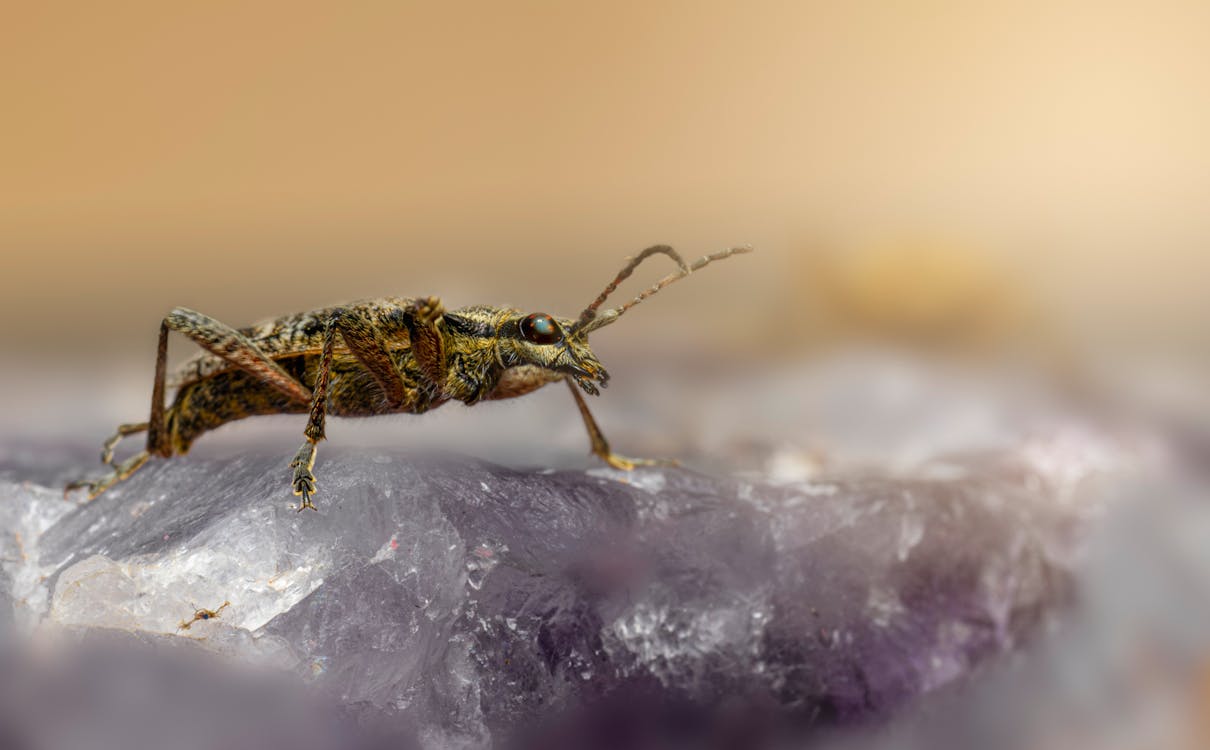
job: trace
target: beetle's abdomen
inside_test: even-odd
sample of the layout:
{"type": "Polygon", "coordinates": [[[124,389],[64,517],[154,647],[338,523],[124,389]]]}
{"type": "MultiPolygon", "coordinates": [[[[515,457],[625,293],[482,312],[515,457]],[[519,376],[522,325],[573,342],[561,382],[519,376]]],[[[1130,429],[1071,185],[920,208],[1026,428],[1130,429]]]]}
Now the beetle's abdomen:
{"type": "MultiPolygon", "coordinates": [[[[228,370],[180,387],[166,416],[174,453],[184,453],[199,436],[226,423],[257,415],[308,413],[311,403],[292,399],[255,377],[240,370],[228,370]]],[[[328,394],[328,415],[340,417],[371,416],[394,412],[419,413],[441,405],[446,400],[424,383],[423,378],[407,350],[394,352],[397,367],[404,384],[404,401],[395,408],[388,408],[382,389],[368,370],[349,353],[339,353],[334,357],[328,394]]],[[[320,354],[307,354],[274,360],[289,374],[311,390],[314,386],[320,360],[320,354]]]]}
{"type": "MultiPolygon", "coordinates": [[[[167,415],[167,425],[174,453],[185,453],[197,437],[226,423],[251,416],[288,413],[306,413],[310,404],[292,399],[255,377],[240,370],[230,370],[182,387],[177,393],[167,415]]],[[[277,360],[292,375],[299,377],[303,357],[277,360]]]]}

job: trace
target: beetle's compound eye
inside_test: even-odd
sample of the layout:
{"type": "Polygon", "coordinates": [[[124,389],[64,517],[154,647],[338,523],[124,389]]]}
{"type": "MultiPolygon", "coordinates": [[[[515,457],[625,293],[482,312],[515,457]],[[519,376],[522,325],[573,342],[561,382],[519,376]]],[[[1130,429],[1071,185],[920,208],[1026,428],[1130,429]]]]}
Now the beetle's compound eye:
{"type": "Polygon", "coordinates": [[[561,340],[564,336],[552,317],[544,313],[534,313],[525,317],[520,323],[520,330],[525,339],[535,344],[552,344],[561,340]]]}

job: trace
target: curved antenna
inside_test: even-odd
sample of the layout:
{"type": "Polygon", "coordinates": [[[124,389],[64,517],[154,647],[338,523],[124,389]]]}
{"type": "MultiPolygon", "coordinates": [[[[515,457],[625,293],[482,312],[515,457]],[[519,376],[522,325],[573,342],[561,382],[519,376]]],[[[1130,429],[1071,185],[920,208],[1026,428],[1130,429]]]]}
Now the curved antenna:
{"type": "Polygon", "coordinates": [[[619,274],[581,315],[572,329],[572,333],[582,330],[586,333],[608,325],[616,320],[628,310],[672,283],[687,276],[714,261],[724,259],[733,255],[749,253],[753,248],[745,246],[731,248],[700,258],[691,265],[686,265],[679,255],[669,246],[654,246],[646,249],[629,261],[619,274]],[[676,272],[665,277],[652,286],[638,294],[634,299],[616,308],[609,309],[598,316],[596,311],[605,300],[617,287],[620,282],[626,279],[643,260],[655,253],[661,253],[671,256],[681,268],[676,272]]]}
{"type": "Polygon", "coordinates": [[[689,268],[681,257],[672,247],[665,245],[657,245],[646,248],[634,257],[629,259],[626,264],[598,296],[580,315],[577,321],[572,328],[573,333],[591,321],[596,317],[596,311],[617,288],[621,282],[628,278],[639,265],[649,257],[655,254],[665,254],[674,260],[683,273],[689,273],[689,268]]]}

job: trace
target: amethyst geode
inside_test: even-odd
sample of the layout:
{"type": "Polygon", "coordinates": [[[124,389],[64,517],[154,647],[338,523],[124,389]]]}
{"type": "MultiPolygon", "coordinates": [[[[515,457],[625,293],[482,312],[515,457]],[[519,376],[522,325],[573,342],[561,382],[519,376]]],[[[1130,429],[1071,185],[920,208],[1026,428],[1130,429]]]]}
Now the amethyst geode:
{"type": "Polygon", "coordinates": [[[430,747],[472,747],[490,744],[581,744],[652,726],[749,737],[770,727],[828,727],[886,715],[916,696],[963,678],[986,659],[1027,638],[1068,589],[1066,560],[1081,512],[1055,496],[1048,478],[1009,457],[939,463],[908,478],[847,476],[776,484],[681,470],[516,471],[468,459],[329,452],[324,455],[320,513],[297,514],[283,489],[281,457],[246,456],[232,461],[180,460],[157,465],[89,505],[75,509],[36,486],[8,484],[3,493],[25,508],[7,523],[23,536],[25,563],[5,567],[11,597],[25,603],[17,618],[80,632],[112,627],[210,653],[218,660],[287,675],[331,701],[345,717],[430,747]],[[212,608],[229,601],[221,617],[177,630],[196,608],[212,608]]]}

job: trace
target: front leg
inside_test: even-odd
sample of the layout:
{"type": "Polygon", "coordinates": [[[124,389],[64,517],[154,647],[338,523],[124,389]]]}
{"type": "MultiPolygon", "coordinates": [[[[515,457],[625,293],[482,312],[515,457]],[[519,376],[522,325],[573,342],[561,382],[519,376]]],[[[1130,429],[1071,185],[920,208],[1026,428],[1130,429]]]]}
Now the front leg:
{"type": "Polygon", "coordinates": [[[638,466],[678,466],[678,462],[673,459],[658,459],[630,458],[613,453],[607,440],[589,410],[586,402],[575,383],[569,379],[565,380],[577,404],[590,438],[592,452],[612,467],[629,472],[638,466]]]}
{"type": "Polygon", "coordinates": [[[175,450],[166,422],[165,392],[166,388],[168,342],[170,331],[176,331],[186,336],[203,348],[295,401],[305,403],[314,395],[243,334],[213,318],[189,309],[177,307],[163,319],[160,328],[149,418],[146,423],[125,424],[118,427],[116,434],[103,444],[102,461],[113,468],[112,473],[97,479],[72,482],[64,488],[65,495],[76,489],[88,488],[88,500],[94,499],[116,483],[128,478],[146,463],[151,456],[171,457],[175,450]],[[121,437],[147,431],[146,449],[119,464],[113,462],[113,450],[121,437]]]}
{"type": "Polygon", "coordinates": [[[501,375],[495,386],[485,398],[489,400],[497,400],[518,397],[532,392],[550,383],[565,379],[564,375],[536,365],[521,365],[506,369],[501,375]]]}

